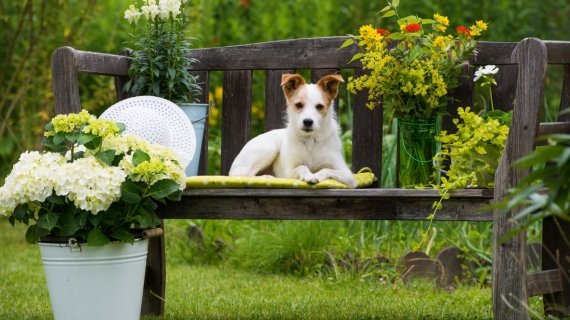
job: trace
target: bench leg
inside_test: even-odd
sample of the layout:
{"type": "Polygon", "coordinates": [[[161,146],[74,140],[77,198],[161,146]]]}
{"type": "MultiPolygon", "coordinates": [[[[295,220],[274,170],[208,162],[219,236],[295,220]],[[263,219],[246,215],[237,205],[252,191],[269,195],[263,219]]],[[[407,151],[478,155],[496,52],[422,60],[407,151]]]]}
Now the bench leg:
{"type": "Polygon", "coordinates": [[[562,221],[553,217],[549,217],[543,220],[543,243],[542,266],[542,270],[561,269],[562,272],[563,290],[564,291],[543,295],[544,309],[545,315],[552,315],[559,318],[564,318],[569,315],[570,301],[570,284],[569,280],[570,272],[570,246],[567,241],[570,236],[570,222],[562,221]]]}
{"type": "Polygon", "coordinates": [[[510,230],[515,227],[513,222],[508,220],[511,216],[512,212],[508,214],[500,216],[495,214],[493,229],[493,248],[492,281],[492,294],[494,319],[530,319],[528,307],[528,297],[526,285],[526,263],[525,258],[526,240],[526,236],[525,232],[521,232],[502,243],[498,241],[510,230]]]}
{"type": "MultiPolygon", "coordinates": [[[[165,249],[165,243],[164,239],[165,235],[159,237],[150,238],[149,243],[145,281],[141,311],[141,315],[153,315],[162,316],[164,313],[164,304],[166,280],[165,249]]],[[[164,229],[164,223],[162,222],[160,227],[164,229]]]]}

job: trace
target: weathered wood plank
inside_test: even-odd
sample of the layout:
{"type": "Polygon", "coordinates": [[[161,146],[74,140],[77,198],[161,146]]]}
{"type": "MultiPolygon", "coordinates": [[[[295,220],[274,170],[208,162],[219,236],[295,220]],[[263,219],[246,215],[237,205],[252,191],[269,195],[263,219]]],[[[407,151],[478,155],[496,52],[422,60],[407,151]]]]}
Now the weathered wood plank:
{"type": "Polygon", "coordinates": [[[545,295],[543,296],[545,314],[554,316],[560,318],[568,317],[568,309],[560,308],[560,306],[567,308],[570,306],[570,283],[569,279],[570,265],[570,247],[567,242],[567,238],[570,233],[570,223],[559,219],[557,220],[551,216],[543,220],[543,244],[542,265],[544,270],[555,269],[560,269],[559,290],[551,291],[556,293],[545,295]]]}
{"type": "MultiPolygon", "coordinates": [[[[533,143],[537,136],[540,119],[540,112],[543,102],[547,55],[545,46],[539,39],[527,38],[519,43],[513,57],[519,64],[518,83],[513,118],[506,144],[495,178],[495,201],[499,202],[503,199],[507,190],[516,186],[521,179],[531,170],[520,170],[509,165],[533,150],[533,143]]],[[[526,285],[526,265],[524,258],[526,246],[526,234],[522,232],[501,243],[501,239],[511,230],[516,227],[516,223],[510,219],[519,212],[520,208],[502,215],[496,209],[493,227],[493,269],[492,273],[493,303],[494,319],[529,319],[528,309],[522,308],[521,303],[525,303],[529,300],[526,285]],[[511,307],[520,308],[523,312],[517,313],[512,311],[511,307]]]]}
{"type": "Polygon", "coordinates": [[[541,136],[553,134],[570,134],[570,122],[550,122],[548,123],[540,123],[536,143],[535,141],[535,146],[547,145],[548,141],[544,139],[540,139],[541,136]]]}
{"type": "MultiPolygon", "coordinates": [[[[320,197],[302,197],[270,198],[254,196],[250,197],[183,197],[183,202],[169,202],[166,207],[161,206],[158,211],[161,218],[166,219],[240,219],[283,220],[424,220],[434,211],[430,208],[434,200],[427,198],[342,198],[320,197]]],[[[450,199],[445,201],[444,207],[435,214],[435,220],[472,221],[492,221],[492,211],[478,211],[481,207],[491,203],[490,199],[450,199]]]]}
{"type": "Polygon", "coordinates": [[[54,101],[56,114],[60,114],[77,113],[81,111],[81,107],[77,79],[77,51],[70,47],[59,47],[54,53],[52,57],[52,89],[54,93],[54,101]]]}
{"type": "MultiPolygon", "coordinates": [[[[115,85],[115,89],[117,96],[118,101],[120,101],[129,98],[130,94],[127,92],[123,91],[124,86],[129,79],[128,75],[122,75],[120,76],[115,76],[114,79],[115,85]]],[[[126,49],[124,49],[118,53],[118,55],[128,57],[130,53],[130,51],[126,49]]],[[[127,64],[127,69],[129,68],[130,62],[129,60],[127,64]]]]}
{"type": "Polygon", "coordinates": [[[252,91],[252,70],[232,70],[224,72],[223,89],[223,97],[224,105],[222,109],[222,127],[221,174],[227,175],[235,158],[239,153],[245,144],[250,140],[251,128],[251,113],[252,91]]]}
{"type": "MultiPolygon", "coordinates": [[[[368,99],[368,90],[364,90],[354,95],[353,119],[352,130],[352,169],[355,173],[362,168],[367,167],[371,169],[378,179],[371,187],[381,186],[382,163],[383,121],[383,106],[376,106],[373,110],[369,110],[366,106],[368,99]]],[[[363,73],[362,69],[356,69],[354,76],[359,78],[363,73]]]]}
{"type": "MultiPolygon", "coordinates": [[[[497,86],[493,86],[492,90],[492,94],[495,110],[509,111],[513,109],[517,86],[517,81],[514,80],[518,77],[518,65],[504,65],[499,67],[499,72],[495,76],[497,86]]],[[[483,89],[487,91],[487,88],[483,89]]]]}
{"type": "Polygon", "coordinates": [[[266,79],[265,86],[266,84],[265,97],[265,119],[264,128],[265,132],[276,129],[285,128],[285,120],[286,100],[281,85],[281,78],[283,74],[290,74],[295,73],[295,70],[268,70],[266,73],[266,79]]]}
{"type": "MultiPolygon", "coordinates": [[[[341,189],[238,189],[194,189],[188,188],[183,191],[183,197],[243,197],[258,198],[262,197],[279,198],[295,197],[296,198],[314,197],[331,198],[429,198],[432,203],[434,199],[439,199],[438,190],[430,189],[424,189],[420,190],[412,189],[388,188],[341,189]]],[[[493,189],[460,189],[450,191],[450,194],[453,199],[493,199],[493,189]]]]}
{"type": "Polygon", "coordinates": [[[547,49],[548,55],[548,63],[553,64],[570,64],[570,43],[567,41],[551,41],[547,40],[543,41],[547,49]]]}
{"type": "Polygon", "coordinates": [[[527,275],[526,282],[529,297],[540,295],[545,295],[551,293],[558,292],[562,291],[563,287],[562,285],[563,279],[560,270],[556,269],[547,270],[533,273],[527,275]]]}
{"type": "Polygon", "coordinates": [[[129,60],[125,56],[84,51],[76,50],[77,58],[77,70],[82,73],[113,76],[127,76],[128,74],[129,60]]]}
{"type": "MultiPolygon", "coordinates": [[[[258,69],[262,70],[281,69],[325,69],[348,68],[360,68],[362,64],[358,61],[347,64],[355,53],[359,52],[359,48],[351,46],[341,50],[337,50],[348,37],[342,36],[337,37],[312,38],[276,41],[234,46],[192,50],[192,56],[201,62],[195,66],[195,70],[215,70],[258,69]]],[[[499,64],[515,64],[511,59],[512,50],[516,47],[516,43],[498,42],[479,42],[479,53],[472,63],[474,65],[499,64]]]]}
{"type": "MultiPolygon", "coordinates": [[[[159,237],[154,237],[149,239],[148,254],[146,264],[145,281],[143,291],[143,300],[141,308],[141,315],[164,315],[164,303],[166,284],[166,268],[164,236],[159,237]]],[[[162,222],[160,227],[164,230],[164,226],[162,222]]]]}
{"type": "MultiPolygon", "coordinates": [[[[563,83],[562,88],[560,106],[559,110],[561,111],[570,108],[570,64],[566,64],[564,67],[563,83]]],[[[570,122],[570,113],[566,113],[564,114],[559,114],[558,121],[570,122]]]]}

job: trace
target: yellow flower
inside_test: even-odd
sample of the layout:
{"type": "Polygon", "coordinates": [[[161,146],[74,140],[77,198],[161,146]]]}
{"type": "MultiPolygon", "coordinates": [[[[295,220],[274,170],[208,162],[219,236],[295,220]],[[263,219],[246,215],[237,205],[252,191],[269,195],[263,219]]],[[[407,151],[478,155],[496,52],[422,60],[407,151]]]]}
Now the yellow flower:
{"type": "Polygon", "coordinates": [[[436,13],[435,15],[434,13],[434,19],[439,23],[445,26],[448,26],[449,24],[449,22],[448,17],[444,16],[442,16],[436,13]]]}
{"type": "Polygon", "coordinates": [[[488,26],[485,22],[481,20],[477,20],[476,23],[477,27],[478,27],[483,30],[487,30],[488,26]]]}
{"type": "Polygon", "coordinates": [[[434,40],[432,44],[435,46],[436,46],[442,50],[444,50],[447,44],[444,39],[446,39],[442,36],[437,36],[435,40],[434,40]]]}

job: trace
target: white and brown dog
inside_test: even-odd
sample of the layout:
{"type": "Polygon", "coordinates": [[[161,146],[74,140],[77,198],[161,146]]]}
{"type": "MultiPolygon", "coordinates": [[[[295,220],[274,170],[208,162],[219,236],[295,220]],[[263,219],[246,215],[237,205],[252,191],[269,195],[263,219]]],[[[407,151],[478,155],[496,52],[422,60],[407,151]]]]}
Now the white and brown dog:
{"type": "Polygon", "coordinates": [[[346,165],[342,156],[342,145],[339,135],[339,127],[337,122],[333,104],[338,92],[339,83],[344,81],[340,75],[328,75],[319,80],[317,84],[306,84],[305,80],[298,74],[283,74],[281,83],[287,102],[287,125],[285,129],[273,130],[255,137],[246,144],[234,161],[229,173],[230,176],[247,176],[270,175],[280,178],[297,178],[312,185],[329,178],[336,180],[354,188],[356,184],[351,171],[346,165]]]}

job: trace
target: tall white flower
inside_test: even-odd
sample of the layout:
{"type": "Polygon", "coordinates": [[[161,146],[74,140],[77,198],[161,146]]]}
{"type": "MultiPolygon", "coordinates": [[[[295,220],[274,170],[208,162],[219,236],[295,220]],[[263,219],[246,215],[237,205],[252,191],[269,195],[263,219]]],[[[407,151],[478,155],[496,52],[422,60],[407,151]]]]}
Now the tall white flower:
{"type": "Polygon", "coordinates": [[[160,18],[164,19],[168,19],[171,13],[173,18],[175,18],[181,13],[180,8],[181,4],[180,0],[160,0],[159,2],[160,14],[160,18]]]}
{"type": "Polygon", "coordinates": [[[160,11],[159,7],[156,5],[156,1],[154,0],[150,0],[146,3],[149,4],[141,7],[142,13],[145,17],[146,19],[150,21],[154,21],[157,15],[159,15],[160,11]]]}
{"type": "Polygon", "coordinates": [[[487,65],[484,67],[479,67],[479,69],[475,72],[475,76],[474,81],[476,82],[481,77],[485,75],[492,75],[496,74],[499,70],[495,65],[487,65]]]}
{"type": "Polygon", "coordinates": [[[125,11],[125,17],[129,22],[131,24],[137,24],[140,17],[141,13],[137,11],[136,7],[134,5],[130,5],[128,10],[125,11]]]}

